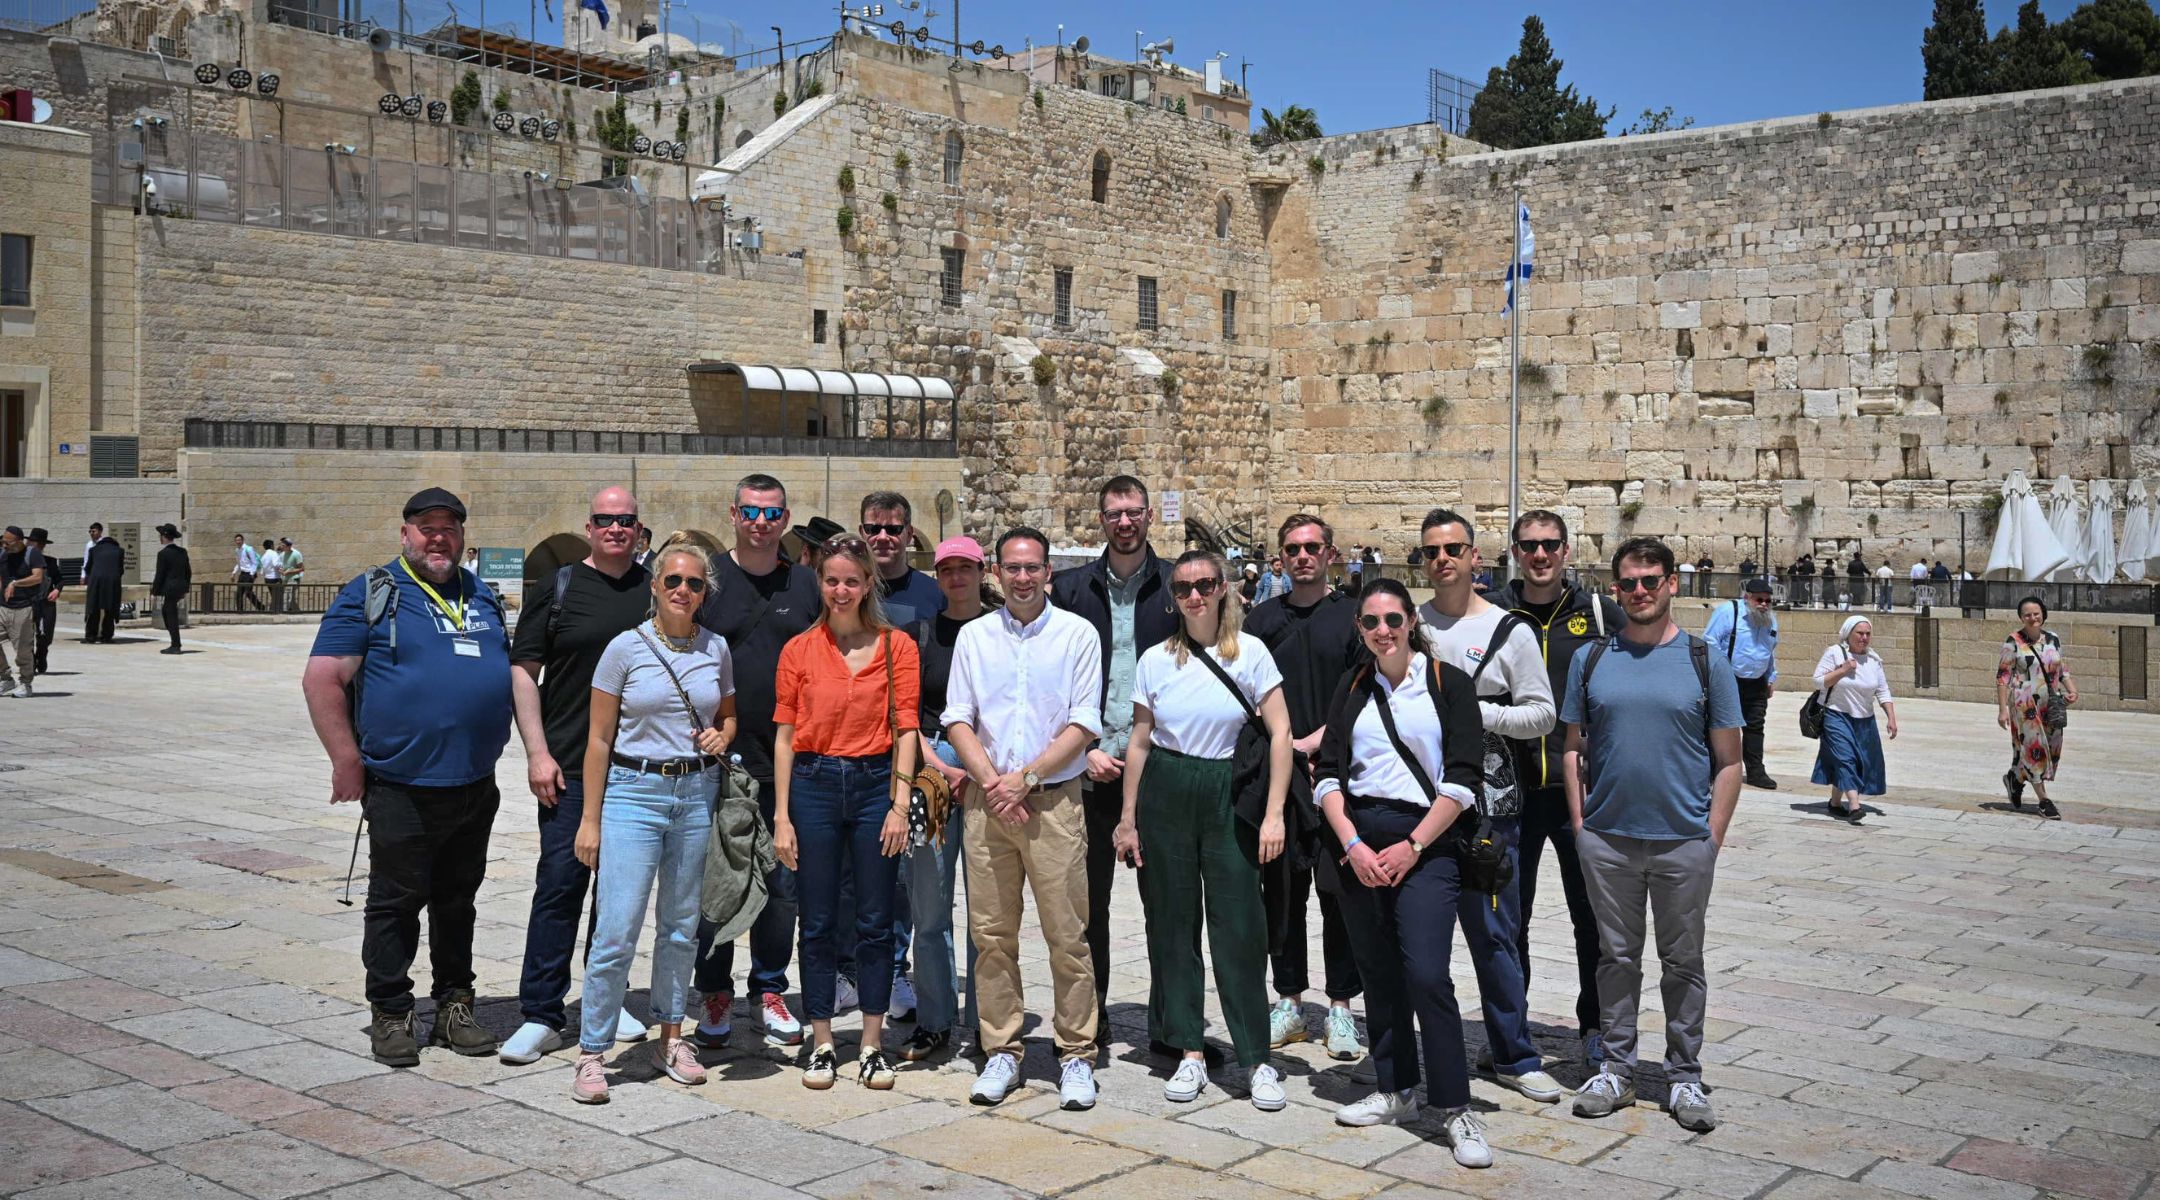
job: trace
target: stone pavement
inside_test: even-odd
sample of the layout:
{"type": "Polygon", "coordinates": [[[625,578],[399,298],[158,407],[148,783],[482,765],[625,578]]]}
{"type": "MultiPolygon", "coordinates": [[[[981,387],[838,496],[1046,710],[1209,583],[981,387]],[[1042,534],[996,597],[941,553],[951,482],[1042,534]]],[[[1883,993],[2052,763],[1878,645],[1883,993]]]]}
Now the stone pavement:
{"type": "MultiPolygon", "coordinates": [[[[2160,833],[2128,826],[2155,815],[2147,755],[2160,749],[2160,722],[2123,713],[2078,716],[2060,789],[2072,820],[2050,824],[1996,810],[2004,740],[1986,708],[1912,700],[1891,755],[1892,793],[1862,828],[1830,821],[1805,777],[1790,695],[1773,710],[1773,766],[1787,788],[1745,795],[1710,915],[1711,1008],[1705,1062],[1723,1127],[1691,1136],[1650,1106],[1592,1123],[1478,1081],[1472,1086],[1500,1162],[1482,1173],[1456,1167],[1429,1117],[1412,1128],[1338,1129],[1329,1109],[1365,1090],[1308,1044],[1283,1053],[1290,1108],[1259,1114],[1226,1075],[1189,1106],[1162,1102],[1160,1071],[1139,1051],[1147,983],[1138,896],[1121,876],[1112,1045],[1094,1112],[1057,1110],[1045,1029],[1033,1029],[1027,1091],[992,1111],[967,1105],[970,1062],[903,1070],[894,1092],[803,1090],[787,1057],[754,1044],[746,1010],[708,1085],[686,1089],[626,1068],[610,1106],[571,1104],[565,1057],[518,1069],[429,1050],[416,1070],[391,1072],[366,1057],[357,910],[337,903],[356,813],[325,804],[327,772],[298,700],[306,628],[199,629],[193,655],[158,657],[154,639],[96,648],[63,641],[36,700],[0,700],[0,1135],[15,1159],[0,1188],[43,1196],[844,1196],[1323,1197],[1496,1195],[2105,1198],[2159,1195],[2160,833]]],[[[536,837],[513,741],[477,941],[485,1021],[509,1032],[536,837]]],[[[1555,1074],[1577,1083],[1565,917],[1551,879],[1534,921],[1532,1008],[1555,1074]]],[[[1655,984],[1645,990],[1646,1054],[1661,1053],[1655,984]]],[[[1040,943],[1030,940],[1031,1000],[1046,1010],[1040,943]]],[[[1475,980],[1458,954],[1456,988],[1473,1011],[1475,980]]]]}

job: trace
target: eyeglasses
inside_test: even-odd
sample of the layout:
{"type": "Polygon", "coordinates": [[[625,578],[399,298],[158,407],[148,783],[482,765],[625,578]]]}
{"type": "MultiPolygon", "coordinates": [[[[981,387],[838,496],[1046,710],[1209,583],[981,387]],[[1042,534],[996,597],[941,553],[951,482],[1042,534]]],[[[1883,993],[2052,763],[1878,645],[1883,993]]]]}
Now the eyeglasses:
{"type": "Polygon", "coordinates": [[[787,512],[786,506],[739,505],[738,516],[743,522],[754,522],[760,520],[775,522],[782,520],[787,512]]]}
{"type": "Polygon", "coordinates": [[[1039,562],[1009,562],[1001,561],[998,565],[998,570],[1003,573],[1021,576],[1039,574],[1047,571],[1047,564],[1039,562]]]}
{"type": "Polygon", "coordinates": [[[1514,543],[1517,551],[1526,557],[1541,551],[1550,554],[1557,554],[1567,545],[1562,538],[1518,538],[1514,543]]]}
{"type": "Polygon", "coordinates": [[[686,587],[695,595],[701,595],[707,590],[707,580],[700,576],[688,576],[677,574],[670,574],[663,577],[662,582],[664,590],[671,591],[686,587]]]}
{"type": "Polygon", "coordinates": [[[1283,544],[1283,554],[1287,557],[1307,556],[1316,558],[1322,556],[1327,548],[1324,542],[1293,542],[1283,544]]]}
{"type": "Polygon", "coordinates": [[[1143,521],[1150,510],[1145,507],[1117,510],[1104,510],[1100,514],[1103,523],[1112,525],[1129,522],[1136,523],[1143,521]]]}
{"type": "Polygon", "coordinates": [[[876,536],[880,534],[896,538],[904,536],[909,528],[909,523],[904,522],[891,524],[883,523],[863,523],[860,527],[861,533],[866,537],[876,536]]]}
{"type": "Polygon", "coordinates": [[[1384,614],[1360,614],[1357,619],[1360,626],[1367,631],[1377,630],[1383,623],[1391,630],[1401,630],[1408,621],[1404,613],[1392,611],[1384,614]]]}
{"type": "Polygon", "coordinates": [[[612,526],[627,528],[634,528],[639,522],[638,514],[617,514],[595,513],[590,515],[590,522],[596,528],[606,528],[612,526]]]}
{"type": "Polygon", "coordinates": [[[1614,587],[1623,594],[1632,593],[1640,589],[1646,593],[1653,592],[1660,588],[1669,577],[1665,572],[1656,574],[1636,577],[1621,577],[1614,580],[1614,587]]]}
{"type": "Polygon", "coordinates": [[[1436,555],[1444,555],[1450,558],[1461,558],[1473,549],[1472,543],[1462,542],[1447,542],[1431,546],[1424,547],[1426,559],[1430,560],[1436,555]]]}
{"type": "Polygon", "coordinates": [[[1180,599],[1187,598],[1196,593],[1204,598],[1213,595],[1221,585],[1222,581],[1216,578],[1207,578],[1199,580],[1175,581],[1170,585],[1173,595],[1180,599]]]}

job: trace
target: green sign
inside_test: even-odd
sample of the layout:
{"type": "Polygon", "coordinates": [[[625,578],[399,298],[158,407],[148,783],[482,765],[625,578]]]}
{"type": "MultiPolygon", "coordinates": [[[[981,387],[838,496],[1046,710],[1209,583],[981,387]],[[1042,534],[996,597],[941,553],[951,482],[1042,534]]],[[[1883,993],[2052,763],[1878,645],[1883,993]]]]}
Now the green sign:
{"type": "Polygon", "coordinates": [[[480,547],[476,574],[483,580],[493,582],[523,582],[526,551],[522,548],[480,547]]]}

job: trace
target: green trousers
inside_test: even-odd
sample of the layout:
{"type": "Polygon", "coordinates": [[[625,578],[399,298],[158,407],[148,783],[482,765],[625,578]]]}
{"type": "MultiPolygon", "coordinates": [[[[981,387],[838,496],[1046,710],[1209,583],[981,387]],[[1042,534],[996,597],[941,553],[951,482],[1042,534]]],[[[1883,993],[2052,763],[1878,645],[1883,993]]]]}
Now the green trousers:
{"type": "Polygon", "coordinates": [[[1199,949],[1203,912],[1222,1010],[1239,1064],[1250,1068],[1268,1060],[1267,934],[1260,882],[1256,830],[1239,822],[1232,809],[1230,760],[1203,760],[1155,747],[1147,753],[1136,818],[1143,862],[1138,878],[1145,911],[1148,952],[1159,1023],[1156,1036],[1181,1051],[1203,1048],[1205,969],[1199,949]]]}

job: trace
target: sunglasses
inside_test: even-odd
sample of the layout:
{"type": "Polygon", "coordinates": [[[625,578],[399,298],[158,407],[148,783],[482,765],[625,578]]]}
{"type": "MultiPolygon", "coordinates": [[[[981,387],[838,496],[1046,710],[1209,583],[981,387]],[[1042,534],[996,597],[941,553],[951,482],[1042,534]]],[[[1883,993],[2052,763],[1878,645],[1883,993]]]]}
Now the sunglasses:
{"type": "Polygon", "coordinates": [[[629,529],[637,526],[639,522],[638,514],[613,514],[595,513],[590,515],[590,523],[596,528],[605,528],[613,526],[629,529]]]}
{"type": "Polygon", "coordinates": [[[1461,558],[1473,549],[1473,544],[1465,542],[1448,542],[1424,547],[1424,556],[1427,561],[1433,560],[1436,556],[1443,555],[1450,558],[1461,558]]]}
{"type": "Polygon", "coordinates": [[[787,512],[786,506],[773,506],[741,505],[738,509],[739,518],[745,522],[754,522],[760,520],[775,522],[782,520],[787,512]]]}
{"type": "Polygon", "coordinates": [[[1325,543],[1319,542],[1293,542],[1283,544],[1283,554],[1287,557],[1307,556],[1316,558],[1323,555],[1326,549],[1325,543]]]}
{"type": "Polygon", "coordinates": [[[1669,576],[1663,572],[1658,574],[1635,577],[1623,577],[1614,579],[1614,587],[1623,594],[1632,593],[1640,589],[1646,593],[1653,592],[1662,586],[1669,576]]]}
{"type": "Polygon", "coordinates": [[[662,582],[664,590],[673,591],[686,586],[693,595],[701,595],[707,590],[707,580],[700,576],[688,576],[677,574],[670,574],[663,577],[662,582]]]}
{"type": "Polygon", "coordinates": [[[1198,580],[1184,581],[1174,581],[1171,586],[1172,594],[1179,599],[1188,598],[1196,593],[1203,598],[1213,595],[1221,585],[1221,579],[1207,578],[1198,580]]]}
{"type": "Polygon", "coordinates": [[[1398,612],[1389,612],[1384,614],[1360,614],[1357,619],[1360,626],[1367,631],[1377,630],[1383,623],[1391,630],[1401,630],[1407,622],[1405,614],[1398,612]]]}
{"type": "Polygon", "coordinates": [[[1515,548],[1521,555],[1528,556],[1541,551],[1549,554],[1558,554],[1566,544],[1562,538],[1520,538],[1515,541],[1515,548]]]}
{"type": "Polygon", "coordinates": [[[861,533],[866,537],[876,536],[880,534],[896,538],[904,536],[910,527],[908,522],[890,524],[876,523],[865,523],[860,526],[861,533]]]}
{"type": "Polygon", "coordinates": [[[835,537],[827,540],[819,547],[820,553],[828,557],[833,555],[846,553],[864,555],[869,554],[869,548],[865,540],[859,537],[835,537]]]}

